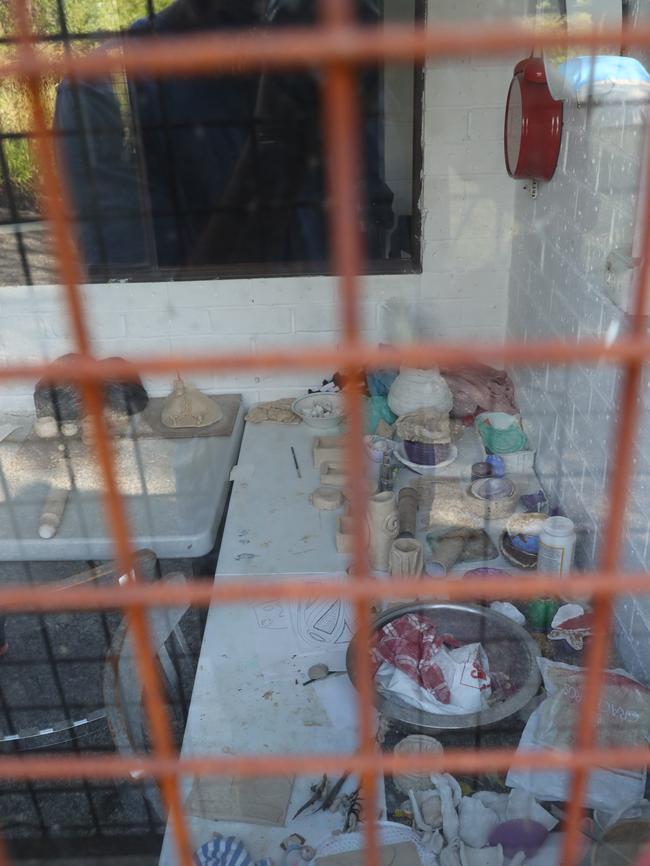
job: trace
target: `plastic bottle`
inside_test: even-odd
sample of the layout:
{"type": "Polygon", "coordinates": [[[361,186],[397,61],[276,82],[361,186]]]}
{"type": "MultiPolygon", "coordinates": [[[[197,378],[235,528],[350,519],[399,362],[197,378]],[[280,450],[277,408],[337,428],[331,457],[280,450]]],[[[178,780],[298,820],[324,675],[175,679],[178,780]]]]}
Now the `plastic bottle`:
{"type": "Polygon", "coordinates": [[[576,542],[576,535],[573,521],[568,518],[556,516],[547,518],[544,523],[540,537],[537,567],[539,571],[551,573],[568,574],[572,568],[576,542]]]}

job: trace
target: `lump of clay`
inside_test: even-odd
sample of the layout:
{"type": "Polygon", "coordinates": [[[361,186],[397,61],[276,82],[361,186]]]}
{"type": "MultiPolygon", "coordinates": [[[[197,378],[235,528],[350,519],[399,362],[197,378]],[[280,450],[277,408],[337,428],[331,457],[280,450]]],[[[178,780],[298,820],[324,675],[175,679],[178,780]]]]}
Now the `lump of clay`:
{"type": "Polygon", "coordinates": [[[164,426],[171,428],[200,428],[209,426],[223,419],[223,414],[217,402],[192,385],[184,382],[181,378],[176,378],[172,393],[164,402],[161,414],[161,420],[164,426]]]}
{"type": "MultiPolygon", "coordinates": [[[[133,378],[108,380],[105,385],[105,402],[107,407],[115,416],[124,415],[134,415],[144,410],[148,402],[148,395],[140,379],[134,369],[133,378]]],[[[126,363],[125,359],[117,357],[106,358],[103,363],[118,361],[126,363]]]]}
{"type": "MultiPolygon", "coordinates": [[[[86,413],[78,386],[68,383],[59,383],[44,376],[36,385],[34,393],[34,400],[36,419],[34,426],[35,434],[43,438],[54,438],[60,433],[66,436],[73,436],[86,427],[82,422],[86,413]]],[[[102,391],[102,398],[105,411],[111,419],[118,420],[141,412],[147,405],[148,395],[135,371],[132,378],[121,380],[107,380],[102,391]]],[[[72,364],[81,358],[80,354],[70,353],[57,359],[56,363],[72,364]]],[[[110,358],[101,363],[117,361],[128,363],[121,358],[110,358]]]]}
{"type": "MultiPolygon", "coordinates": [[[[84,414],[84,410],[80,393],[77,387],[69,383],[58,383],[51,379],[44,377],[37,382],[34,392],[34,402],[36,418],[35,430],[36,434],[44,438],[49,438],[57,436],[60,428],[65,435],[74,435],[84,414]]],[[[81,357],[78,354],[70,353],[56,360],[70,364],[81,357]]]]}

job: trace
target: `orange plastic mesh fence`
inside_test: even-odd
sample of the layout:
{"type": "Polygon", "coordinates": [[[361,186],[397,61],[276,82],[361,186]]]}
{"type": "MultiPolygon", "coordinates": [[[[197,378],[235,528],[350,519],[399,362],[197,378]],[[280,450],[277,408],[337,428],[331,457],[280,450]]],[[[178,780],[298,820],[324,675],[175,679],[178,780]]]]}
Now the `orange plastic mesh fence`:
{"type": "MultiPolygon", "coordinates": [[[[364,258],[356,208],[360,158],[360,117],[355,85],[359,67],[372,63],[530,51],[531,32],[515,23],[493,27],[473,24],[360,27],[353,21],[353,0],[321,0],[318,26],[275,34],[205,34],[131,41],[120,51],[54,58],[37,48],[25,0],[10,0],[19,38],[15,58],[0,65],[0,75],[25,78],[29,84],[44,211],[52,230],[63,297],[80,361],[46,368],[42,365],[12,364],[0,368],[0,381],[49,375],[79,384],[95,429],[94,444],[104,483],[105,505],[122,574],[132,573],[132,550],[124,505],[115,481],[113,448],[101,409],[100,384],[109,377],[134,375],[131,369],[116,362],[99,364],[93,357],[80,288],[82,273],[72,236],[65,192],[55,169],[52,145],[39,95],[42,76],[71,74],[90,79],[118,69],[135,76],[322,66],[332,266],[338,276],[343,339],[341,346],[301,351],[270,350],[253,357],[233,354],[140,358],[136,363],[140,375],[176,371],[315,368],[346,369],[353,380],[345,395],[348,420],[349,497],[355,538],[350,581],[320,584],[319,594],[351,601],[362,640],[357,642],[359,747],[355,755],[292,755],[182,758],[175,751],[145,615],[148,606],[171,606],[185,600],[198,605],[275,598],[294,600],[310,596],[310,588],[294,577],[268,586],[231,583],[178,587],[140,584],[136,573],[130,585],[116,590],[75,589],[63,595],[39,586],[0,589],[0,610],[123,609],[131,618],[153,748],[150,756],[3,757],[0,761],[0,779],[127,778],[135,771],[159,780],[173,830],[179,864],[191,866],[192,857],[179,788],[181,775],[233,774],[246,775],[352,771],[360,775],[364,796],[370,800],[382,773],[412,770],[483,772],[516,766],[569,769],[574,774],[562,861],[565,866],[577,863],[580,820],[588,772],[596,766],[647,766],[650,762],[648,749],[596,749],[595,721],[601,693],[601,674],[610,647],[613,603],[622,592],[646,593],[650,586],[645,574],[617,574],[634,441],[638,426],[640,373],[650,352],[643,315],[647,286],[650,219],[643,214],[644,256],[637,287],[636,308],[628,333],[613,345],[603,341],[476,345],[469,343],[400,346],[384,351],[363,343],[360,331],[359,280],[364,258]],[[592,595],[595,611],[594,638],[589,647],[584,697],[575,750],[568,752],[518,753],[508,750],[447,750],[442,754],[394,755],[378,752],[372,722],[372,686],[368,647],[372,604],[381,598],[446,597],[450,599],[531,598],[554,592],[558,579],[541,574],[514,587],[503,579],[452,581],[426,579],[377,584],[370,578],[364,540],[363,407],[354,371],[392,364],[453,366],[478,361],[574,363],[599,361],[621,365],[624,373],[609,490],[602,558],[598,572],[571,576],[561,584],[564,597],[592,595]]],[[[559,44],[594,49],[621,41],[620,33],[590,32],[561,36],[550,31],[535,35],[538,48],[559,44]]],[[[623,45],[650,46],[650,27],[623,30],[623,45]]],[[[370,815],[366,822],[367,864],[377,863],[376,827],[370,815]]],[[[0,844],[0,864],[10,863],[5,846],[0,844]]]]}

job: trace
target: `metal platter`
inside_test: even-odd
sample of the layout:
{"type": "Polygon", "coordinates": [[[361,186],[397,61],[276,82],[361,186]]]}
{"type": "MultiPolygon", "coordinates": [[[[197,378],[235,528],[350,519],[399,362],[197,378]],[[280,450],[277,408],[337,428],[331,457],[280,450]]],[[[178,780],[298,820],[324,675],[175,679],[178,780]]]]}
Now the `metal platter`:
{"type": "MultiPolygon", "coordinates": [[[[423,614],[439,627],[441,632],[450,633],[462,643],[480,642],[486,651],[491,671],[499,671],[509,676],[515,688],[514,694],[502,701],[497,702],[478,713],[451,715],[430,713],[406,704],[396,697],[377,693],[376,707],[385,717],[400,722],[415,731],[426,732],[445,730],[467,730],[494,725],[520,711],[538,692],[541,680],[537,659],[540,654],[537,644],[521,626],[501,614],[486,607],[468,604],[439,602],[417,602],[394,607],[377,617],[373,624],[373,630],[377,631],[393,620],[410,613],[423,614]]],[[[349,645],[346,660],[347,670],[353,685],[355,681],[354,657],[355,637],[349,645]]]]}

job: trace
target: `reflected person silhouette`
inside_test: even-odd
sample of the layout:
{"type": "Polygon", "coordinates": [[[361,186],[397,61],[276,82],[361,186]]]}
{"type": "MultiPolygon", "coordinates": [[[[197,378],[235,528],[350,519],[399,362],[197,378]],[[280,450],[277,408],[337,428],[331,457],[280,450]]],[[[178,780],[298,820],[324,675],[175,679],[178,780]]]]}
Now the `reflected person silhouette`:
{"type": "MultiPolygon", "coordinates": [[[[325,265],[328,249],[320,122],[320,78],[316,71],[159,79],[116,76],[95,81],[63,81],[58,87],[54,122],[59,163],[67,183],[80,251],[90,278],[127,277],[162,268],[177,276],[208,268],[224,273],[230,265],[307,264],[325,265]]],[[[176,0],[159,13],[131,24],[127,35],[140,37],[239,28],[279,28],[294,24],[311,25],[315,19],[315,0],[176,0]]],[[[378,70],[362,74],[365,172],[361,218],[371,258],[381,258],[393,223],[392,192],[383,181],[382,128],[378,70]]],[[[359,15],[363,22],[376,22],[381,16],[370,0],[359,3],[359,15]]],[[[119,50],[120,44],[110,41],[99,50],[119,50]]]]}

